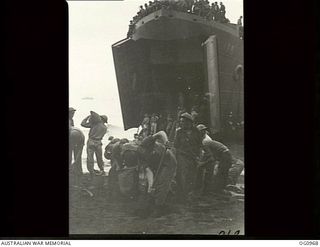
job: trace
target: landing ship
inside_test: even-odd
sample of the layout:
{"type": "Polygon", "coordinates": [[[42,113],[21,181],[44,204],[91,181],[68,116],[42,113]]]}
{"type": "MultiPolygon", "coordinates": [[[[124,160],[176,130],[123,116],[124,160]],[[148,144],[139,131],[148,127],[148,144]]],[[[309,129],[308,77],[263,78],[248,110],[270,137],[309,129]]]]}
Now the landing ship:
{"type": "Polygon", "coordinates": [[[194,100],[204,97],[208,100],[207,119],[202,121],[208,125],[212,133],[224,133],[227,127],[228,117],[231,112],[234,118],[239,122],[243,121],[243,41],[239,33],[239,26],[235,24],[210,21],[203,17],[193,14],[163,8],[147,15],[140,19],[135,25],[135,30],[131,37],[122,40],[112,45],[113,54],[124,125],[125,130],[139,126],[145,113],[161,113],[168,112],[173,113],[177,111],[179,94],[185,95],[186,109],[190,112],[194,100]]]}

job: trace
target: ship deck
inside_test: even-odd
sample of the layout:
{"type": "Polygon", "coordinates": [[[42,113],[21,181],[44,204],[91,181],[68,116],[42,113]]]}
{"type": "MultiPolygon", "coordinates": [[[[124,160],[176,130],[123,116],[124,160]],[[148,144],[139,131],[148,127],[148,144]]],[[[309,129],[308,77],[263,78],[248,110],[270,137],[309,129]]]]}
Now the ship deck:
{"type": "Polygon", "coordinates": [[[227,23],[222,23],[214,21],[210,21],[203,17],[194,14],[182,12],[166,9],[160,9],[144,17],[137,22],[135,26],[135,32],[132,37],[133,41],[141,38],[152,39],[166,40],[175,39],[183,39],[188,38],[191,36],[198,36],[202,34],[211,34],[217,31],[227,33],[235,37],[239,37],[239,32],[237,24],[227,23]]]}

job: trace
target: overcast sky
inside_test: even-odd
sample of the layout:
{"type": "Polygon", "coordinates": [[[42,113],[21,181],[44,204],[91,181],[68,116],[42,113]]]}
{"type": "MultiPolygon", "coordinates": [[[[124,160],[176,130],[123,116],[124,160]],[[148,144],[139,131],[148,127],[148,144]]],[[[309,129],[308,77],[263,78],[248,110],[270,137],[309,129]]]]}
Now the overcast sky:
{"type": "MultiPolygon", "coordinates": [[[[109,123],[116,125],[122,126],[122,120],[114,66],[111,45],[126,37],[129,22],[138,10],[139,6],[147,2],[147,0],[126,0],[122,1],[68,1],[69,9],[69,96],[70,106],[77,109],[75,117],[75,125],[79,126],[80,122],[89,112],[89,110],[94,110],[101,114],[106,114],[109,118],[109,123]],[[82,99],[85,97],[92,97],[92,100],[82,99]]],[[[226,15],[232,23],[236,23],[243,10],[243,5],[242,0],[223,0],[226,7],[226,15]]]]}

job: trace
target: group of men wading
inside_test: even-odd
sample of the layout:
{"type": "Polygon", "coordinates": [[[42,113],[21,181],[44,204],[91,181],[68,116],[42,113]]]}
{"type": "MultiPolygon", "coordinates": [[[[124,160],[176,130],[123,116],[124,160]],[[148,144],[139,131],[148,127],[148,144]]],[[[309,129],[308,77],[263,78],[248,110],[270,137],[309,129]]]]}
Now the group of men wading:
{"type": "MultiPolygon", "coordinates": [[[[146,137],[136,136],[135,140],[130,141],[127,139],[109,138],[110,142],[106,147],[104,153],[105,158],[110,160],[111,166],[108,176],[108,195],[113,199],[120,196],[134,200],[138,198],[152,198],[152,207],[157,214],[163,211],[170,195],[178,202],[186,202],[208,193],[225,194],[225,188],[228,183],[229,173],[233,160],[230,151],[225,145],[210,138],[206,126],[202,124],[194,125],[192,114],[186,112],[180,115],[179,124],[173,143],[169,142],[165,131],[160,131],[146,137]],[[218,168],[215,173],[216,162],[218,162],[218,168]]],[[[90,128],[87,144],[87,169],[93,177],[104,174],[102,155],[102,139],[106,132],[107,117],[91,111],[90,115],[81,122],[82,127],[90,128]],[[93,167],[93,157],[95,153],[100,171],[95,171],[93,167]]],[[[70,164],[78,176],[82,174],[81,165],[81,154],[84,143],[84,136],[81,131],[73,126],[72,118],[75,110],[70,108],[71,121],[69,119],[70,137],[70,164]],[[74,161],[72,164],[72,154],[74,154],[74,161]]]]}

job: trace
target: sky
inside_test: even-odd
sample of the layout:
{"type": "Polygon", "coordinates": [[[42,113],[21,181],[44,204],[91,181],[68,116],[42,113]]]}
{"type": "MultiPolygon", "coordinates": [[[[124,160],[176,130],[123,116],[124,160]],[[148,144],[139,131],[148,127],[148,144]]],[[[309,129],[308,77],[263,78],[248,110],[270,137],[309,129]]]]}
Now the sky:
{"type": "MultiPolygon", "coordinates": [[[[77,109],[75,116],[74,115],[75,126],[79,127],[82,119],[89,115],[89,110],[93,110],[101,114],[106,114],[109,118],[109,124],[115,125],[123,128],[120,104],[117,86],[115,71],[111,46],[118,41],[126,38],[129,22],[139,9],[139,6],[147,2],[147,0],[125,0],[121,1],[68,1],[69,11],[69,105],[77,109]],[[85,99],[89,97],[93,99],[85,99]]],[[[243,4],[242,0],[224,0],[223,2],[226,7],[226,16],[232,23],[236,23],[239,16],[243,15],[243,4]]]]}

